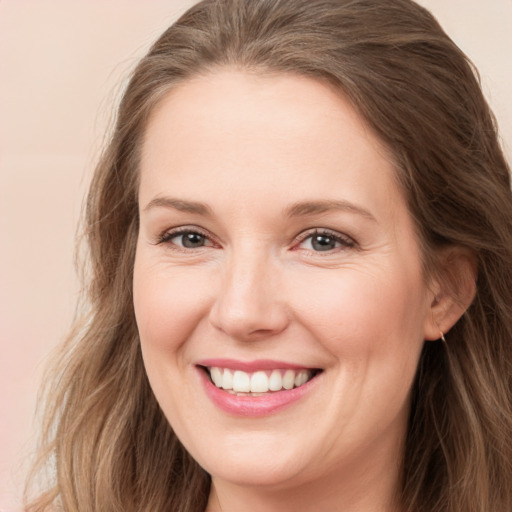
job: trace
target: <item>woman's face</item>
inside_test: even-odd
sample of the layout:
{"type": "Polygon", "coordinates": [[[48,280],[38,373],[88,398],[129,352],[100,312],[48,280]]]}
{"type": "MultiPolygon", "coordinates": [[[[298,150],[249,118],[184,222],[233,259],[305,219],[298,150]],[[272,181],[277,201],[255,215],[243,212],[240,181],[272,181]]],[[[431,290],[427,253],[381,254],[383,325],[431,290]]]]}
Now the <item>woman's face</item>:
{"type": "Polygon", "coordinates": [[[144,362],[155,396],[178,437],[196,460],[212,475],[215,483],[279,487],[358,476],[366,485],[397,468],[406,428],[410,391],[423,342],[431,327],[433,296],[424,280],[418,241],[404,198],[395,181],[393,165],[371,131],[343,97],[319,81],[288,75],[263,76],[221,69],[173,88],[152,114],[143,143],[140,188],[140,227],[134,273],[134,303],[144,362]]]}

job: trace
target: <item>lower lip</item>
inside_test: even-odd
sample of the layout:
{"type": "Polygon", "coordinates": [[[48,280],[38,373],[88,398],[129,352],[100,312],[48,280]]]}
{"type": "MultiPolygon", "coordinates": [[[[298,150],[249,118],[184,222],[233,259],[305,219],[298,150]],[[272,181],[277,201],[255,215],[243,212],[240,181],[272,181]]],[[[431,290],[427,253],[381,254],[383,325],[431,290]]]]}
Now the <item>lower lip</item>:
{"type": "Polygon", "coordinates": [[[222,389],[216,387],[211,381],[203,369],[198,368],[206,394],[215,405],[222,410],[232,415],[244,417],[251,417],[264,416],[281,410],[286,407],[291,405],[301,399],[312,390],[317,380],[318,375],[303,385],[293,389],[274,392],[258,396],[242,396],[234,395],[222,389]]]}

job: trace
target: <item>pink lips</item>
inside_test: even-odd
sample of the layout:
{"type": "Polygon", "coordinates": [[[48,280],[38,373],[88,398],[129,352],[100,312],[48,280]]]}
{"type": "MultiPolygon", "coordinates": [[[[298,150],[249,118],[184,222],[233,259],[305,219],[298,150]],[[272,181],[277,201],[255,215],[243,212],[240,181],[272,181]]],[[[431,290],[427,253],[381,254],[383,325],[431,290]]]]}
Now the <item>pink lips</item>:
{"type": "Polygon", "coordinates": [[[296,402],[310,392],[316,384],[317,378],[315,377],[303,385],[294,389],[271,392],[258,396],[241,396],[232,394],[215,386],[206,373],[200,366],[207,367],[219,367],[248,372],[254,372],[258,370],[289,369],[307,369],[306,367],[278,361],[264,360],[249,362],[244,362],[227,359],[206,359],[198,362],[197,369],[207,395],[214,404],[223,411],[235,416],[248,417],[264,416],[278,411],[296,402]]]}
{"type": "Polygon", "coordinates": [[[307,369],[307,367],[274,360],[258,360],[250,362],[246,362],[223,358],[216,358],[214,359],[207,359],[196,362],[198,365],[206,367],[219,367],[248,372],[254,372],[258,370],[289,369],[307,369]]]}

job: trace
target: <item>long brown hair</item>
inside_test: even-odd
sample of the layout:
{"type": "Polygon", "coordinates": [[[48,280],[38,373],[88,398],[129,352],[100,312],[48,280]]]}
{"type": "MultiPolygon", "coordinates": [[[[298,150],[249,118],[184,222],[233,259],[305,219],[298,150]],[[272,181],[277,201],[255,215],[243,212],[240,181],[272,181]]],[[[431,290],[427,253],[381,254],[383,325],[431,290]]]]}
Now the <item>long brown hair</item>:
{"type": "Polygon", "coordinates": [[[89,250],[88,307],[61,350],[51,374],[40,458],[34,473],[49,466],[51,484],[26,510],[107,511],[204,511],[211,481],[176,438],[151,392],[142,362],[132,304],[132,273],[138,225],[137,210],[138,158],[147,118],[158,101],[176,84],[215,67],[229,66],[250,71],[292,73],[330,82],[345,94],[393,155],[399,179],[418,230],[427,269],[434,272],[437,248],[452,244],[466,248],[473,253],[479,266],[475,301],[447,336],[447,344],[425,344],[412,394],[412,404],[402,468],[401,509],[410,512],[511,512],[512,504],[512,200],[508,168],[499,145],[495,121],[482,94],[475,69],[427,11],[410,0],[204,0],[190,9],[160,37],[136,68],[122,98],[113,135],[97,167],[88,197],[85,224],[89,250]]]}

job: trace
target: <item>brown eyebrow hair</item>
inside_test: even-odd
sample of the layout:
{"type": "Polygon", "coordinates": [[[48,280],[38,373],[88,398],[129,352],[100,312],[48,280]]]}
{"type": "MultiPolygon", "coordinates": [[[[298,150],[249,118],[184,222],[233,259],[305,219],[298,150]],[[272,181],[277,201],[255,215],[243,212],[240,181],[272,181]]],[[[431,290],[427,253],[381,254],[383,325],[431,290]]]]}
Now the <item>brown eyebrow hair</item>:
{"type": "MultiPolygon", "coordinates": [[[[309,201],[297,202],[285,209],[284,215],[288,217],[295,217],[312,215],[324,213],[333,210],[339,210],[352,212],[363,216],[371,220],[376,221],[375,217],[367,210],[348,201],[342,200],[320,200],[318,201],[309,201]]],[[[213,213],[210,207],[204,203],[167,197],[157,197],[152,200],[144,207],[144,212],[156,207],[172,208],[183,212],[212,217],[213,213]]]]}
{"type": "Polygon", "coordinates": [[[333,210],[340,210],[352,212],[363,216],[371,220],[376,221],[375,217],[367,210],[348,201],[342,200],[322,200],[320,201],[312,201],[298,202],[292,205],[285,210],[285,215],[289,217],[305,216],[324,213],[333,210]]]}
{"type": "Polygon", "coordinates": [[[170,208],[189,213],[199,214],[205,216],[212,216],[212,212],[210,207],[203,203],[167,197],[157,197],[152,200],[144,207],[143,211],[147,211],[153,208],[158,207],[170,208]]]}

